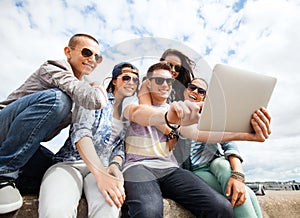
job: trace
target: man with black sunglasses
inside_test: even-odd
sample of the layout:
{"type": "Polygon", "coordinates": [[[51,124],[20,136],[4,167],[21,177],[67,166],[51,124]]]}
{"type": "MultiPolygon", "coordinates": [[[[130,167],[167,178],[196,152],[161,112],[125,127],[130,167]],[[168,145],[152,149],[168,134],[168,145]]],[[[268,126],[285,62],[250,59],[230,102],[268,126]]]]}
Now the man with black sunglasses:
{"type": "MultiPolygon", "coordinates": [[[[32,176],[37,178],[37,187],[39,187],[40,180],[47,167],[51,164],[50,159],[45,157],[44,152],[48,155],[53,155],[50,151],[40,145],[41,142],[49,140],[59,133],[59,131],[69,125],[71,110],[73,102],[88,109],[99,109],[105,107],[107,103],[107,98],[105,89],[95,83],[89,84],[82,80],[83,76],[91,73],[102,60],[98,41],[92,36],[85,34],[76,34],[70,38],[69,43],[64,49],[67,60],[48,60],[36,71],[17,89],[8,96],[5,100],[0,103],[3,109],[0,112],[0,214],[7,213],[19,209],[22,205],[22,198],[15,184],[15,180],[18,178],[20,169],[23,171],[23,178],[28,172],[32,176]],[[39,163],[35,164],[32,158],[38,156],[39,163]],[[26,166],[36,168],[27,170],[26,166]]],[[[18,179],[21,185],[25,180],[18,179]]]]}
{"type": "MultiPolygon", "coordinates": [[[[190,211],[197,217],[233,217],[231,205],[223,196],[212,189],[199,178],[189,171],[179,168],[177,161],[167,145],[167,140],[176,137],[176,133],[172,130],[169,135],[165,135],[153,126],[145,126],[145,121],[153,117],[147,112],[152,108],[160,109],[165,112],[169,110],[169,104],[166,103],[172,89],[172,84],[173,80],[170,72],[171,70],[170,66],[163,62],[152,65],[148,70],[146,84],[149,90],[152,102],[152,106],[138,105],[135,98],[130,96],[127,100],[127,106],[124,106],[123,114],[125,118],[131,121],[130,126],[128,127],[125,141],[126,155],[126,159],[123,172],[126,197],[125,203],[128,208],[128,213],[130,217],[163,217],[163,198],[170,198],[177,202],[190,211]],[[139,109],[143,107],[143,112],[139,109]]],[[[171,126],[169,122],[168,112],[165,117],[165,121],[171,126]]],[[[126,212],[122,215],[126,216],[126,212]]]]}

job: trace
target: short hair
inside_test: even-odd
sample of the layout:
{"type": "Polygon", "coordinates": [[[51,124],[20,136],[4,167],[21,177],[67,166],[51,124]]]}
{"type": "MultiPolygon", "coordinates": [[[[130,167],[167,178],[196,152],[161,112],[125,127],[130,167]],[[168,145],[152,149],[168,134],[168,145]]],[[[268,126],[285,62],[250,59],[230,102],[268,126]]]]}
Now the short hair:
{"type": "Polygon", "coordinates": [[[80,34],[76,34],[71,37],[69,41],[68,46],[71,48],[75,48],[77,44],[80,39],[80,38],[85,37],[91,39],[97,43],[99,45],[98,39],[97,41],[94,37],[91,37],[93,36],[87,34],[79,33],[80,34]]]}
{"type": "Polygon", "coordinates": [[[203,81],[208,89],[208,82],[203,78],[197,77],[199,78],[194,78],[191,82],[198,80],[203,81]]]}
{"type": "Polygon", "coordinates": [[[153,74],[153,73],[155,70],[159,70],[161,69],[169,71],[171,74],[171,69],[170,65],[164,62],[161,62],[154,64],[149,67],[147,73],[147,78],[151,78],[153,74]]]}

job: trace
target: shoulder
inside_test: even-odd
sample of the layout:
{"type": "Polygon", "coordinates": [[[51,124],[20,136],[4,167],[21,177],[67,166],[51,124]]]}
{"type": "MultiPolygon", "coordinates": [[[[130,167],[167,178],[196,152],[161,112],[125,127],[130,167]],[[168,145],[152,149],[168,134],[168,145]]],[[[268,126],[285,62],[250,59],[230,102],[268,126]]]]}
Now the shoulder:
{"type": "Polygon", "coordinates": [[[69,61],[63,60],[47,60],[41,67],[41,68],[50,69],[59,68],[63,70],[68,71],[72,70],[71,65],[67,62],[69,61]]]}

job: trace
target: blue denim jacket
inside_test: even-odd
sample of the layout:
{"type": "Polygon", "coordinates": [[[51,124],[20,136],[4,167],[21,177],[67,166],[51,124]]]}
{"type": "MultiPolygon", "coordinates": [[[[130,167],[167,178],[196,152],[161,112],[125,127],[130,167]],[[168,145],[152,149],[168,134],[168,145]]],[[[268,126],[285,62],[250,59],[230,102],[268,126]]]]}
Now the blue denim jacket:
{"type": "Polygon", "coordinates": [[[192,140],[185,138],[180,137],[173,151],[174,154],[180,166],[186,169],[190,170],[195,167],[204,166],[209,163],[214,159],[221,156],[225,156],[226,160],[230,155],[236,155],[242,162],[243,160],[240,154],[237,146],[235,142],[215,143],[210,143],[196,142],[192,140]],[[191,159],[194,158],[198,159],[197,165],[192,166],[191,159]],[[190,155],[192,151],[193,155],[190,155]],[[193,142],[195,144],[192,146],[193,142]]]}
{"type": "Polygon", "coordinates": [[[82,160],[76,148],[75,143],[85,136],[92,138],[96,151],[105,167],[113,157],[118,155],[125,159],[124,150],[124,138],[126,131],[125,127],[114,141],[112,145],[109,144],[110,137],[112,132],[112,122],[113,112],[114,96],[112,93],[108,93],[108,103],[106,107],[102,109],[98,110],[88,110],[83,107],[76,105],[75,106],[72,119],[72,123],[69,136],[64,145],[60,150],[55,156],[55,161],[71,161],[82,160]]]}

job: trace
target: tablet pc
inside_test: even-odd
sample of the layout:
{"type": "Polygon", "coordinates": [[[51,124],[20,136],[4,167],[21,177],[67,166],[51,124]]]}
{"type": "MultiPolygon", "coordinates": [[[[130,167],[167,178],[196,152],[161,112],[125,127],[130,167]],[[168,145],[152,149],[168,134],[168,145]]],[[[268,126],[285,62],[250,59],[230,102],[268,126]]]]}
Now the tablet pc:
{"type": "Polygon", "coordinates": [[[209,85],[197,128],[202,131],[229,132],[253,132],[250,122],[251,117],[253,113],[262,106],[266,108],[267,106],[273,91],[277,80],[276,78],[261,74],[240,69],[230,66],[221,64],[217,64],[213,70],[211,79],[209,85]]]}

